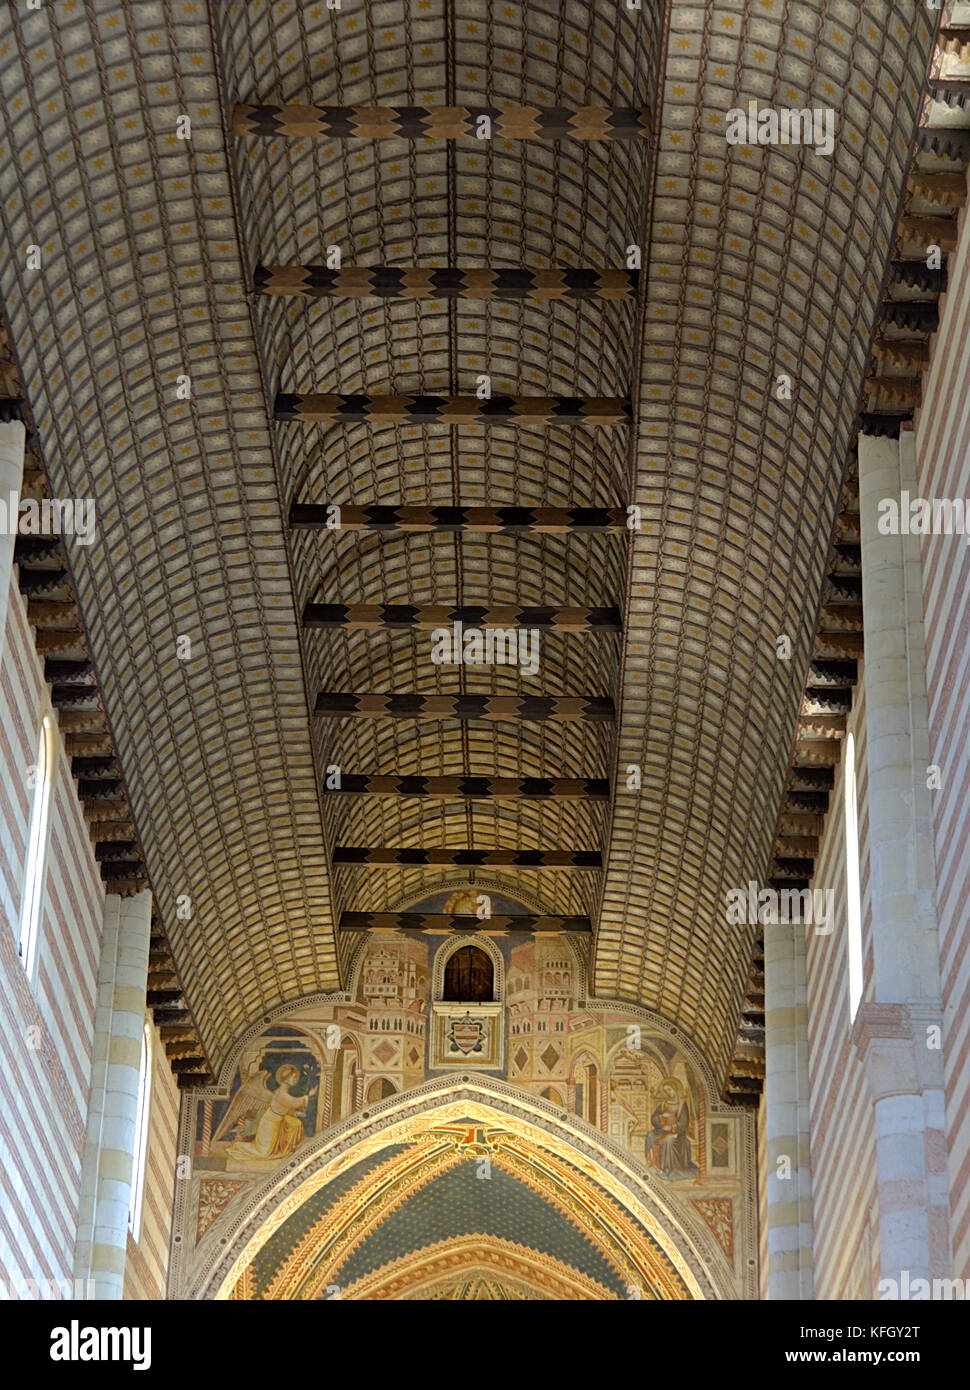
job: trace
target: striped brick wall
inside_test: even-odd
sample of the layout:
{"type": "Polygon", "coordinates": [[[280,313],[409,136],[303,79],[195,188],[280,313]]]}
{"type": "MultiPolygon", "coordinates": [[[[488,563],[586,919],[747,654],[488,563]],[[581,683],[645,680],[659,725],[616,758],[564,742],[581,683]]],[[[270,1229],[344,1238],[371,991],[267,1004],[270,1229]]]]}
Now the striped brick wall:
{"type": "MultiPolygon", "coordinates": [[[[872,1103],[864,1069],[850,1038],[844,817],[844,750],[842,767],[838,771],[816,865],[813,888],[834,890],[834,925],[830,936],[820,935],[809,927],[807,941],[808,1016],[814,1245],[814,1293],[815,1299],[872,1298],[875,1287],[871,1278],[878,1256],[876,1214],[876,1161],[872,1103]]],[[[859,824],[863,943],[866,983],[863,999],[871,998],[872,948],[869,904],[867,758],[862,669],[848,726],[855,738],[859,824]]]]}
{"type": "Polygon", "coordinates": [[[173,1203],[179,1110],[179,1093],[156,1028],[153,1027],[153,1059],[148,1141],[141,1227],[137,1243],[128,1237],[124,1292],[124,1299],[161,1299],[166,1296],[173,1203]]]}
{"type": "Polygon", "coordinates": [[[89,1079],[104,893],[61,739],[57,743],[45,884],[35,981],[27,981],[16,951],[30,805],[25,770],[34,763],[46,692],[22,597],[15,581],[10,588],[0,684],[0,939],[0,1031],[5,1055],[0,1077],[0,1274],[5,1289],[15,1293],[21,1282],[71,1279],[89,1079]]]}
{"type": "MultiPolygon", "coordinates": [[[[954,1276],[970,1279],[970,1012],[965,1005],[970,992],[970,834],[967,827],[970,802],[970,549],[964,536],[923,536],[921,541],[931,762],[940,767],[942,787],[933,793],[941,979],[945,1021],[944,1060],[954,1276]]],[[[916,438],[919,496],[970,500],[970,242],[970,229],[965,211],[956,252],[948,257],[948,291],[941,303],[941,320],[923,390],[923,406],[918,415],[916,438]]]]}
{"type": "Polygon", "coordinates": [[[757,1142],[758,1209],[759,1245],[758,1249],[759,1269],[759,1297],[765,1300],[768,1296],[768,1259],[767,1236],[768,1212],[766,1170],[767,1166],[766,1117],[766,1104],[763,1092],[759,1104],[756,1126],[757,1142]]]}

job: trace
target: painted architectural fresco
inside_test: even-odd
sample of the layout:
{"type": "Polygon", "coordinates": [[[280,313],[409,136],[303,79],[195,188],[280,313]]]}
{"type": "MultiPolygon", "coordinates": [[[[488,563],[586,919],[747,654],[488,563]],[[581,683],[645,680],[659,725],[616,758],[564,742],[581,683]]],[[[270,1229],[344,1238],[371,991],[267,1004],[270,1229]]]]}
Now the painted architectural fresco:
{"type": "MultiPolygon", "coordinates": [[[[677,1042],[632,1009],[585,997],[585,944],[562,937],[450,937],[414,933],[372,936],[361,945],[349,992],[316,998],[283,1012],[243,1046],[226,1093],[194,1096],[186,1100],[194,1143],[190,1245],[196,1243],[244,1184],[272,1172],[306,1141],[388,1097],[460,1068],[497,1076],[593,1126],[628,1151],[694,1209],[736,1270],[741,1262],[738,1234],[744,1158],[742,1117],[735,1111],[709,1106],[701,1077],[677,1042]]],[[[423,911],[469,909],[443,897],[420,904],[423,911]]],[[[513,903],[495,906],[492,911],[523,911],[513,903]]]]}

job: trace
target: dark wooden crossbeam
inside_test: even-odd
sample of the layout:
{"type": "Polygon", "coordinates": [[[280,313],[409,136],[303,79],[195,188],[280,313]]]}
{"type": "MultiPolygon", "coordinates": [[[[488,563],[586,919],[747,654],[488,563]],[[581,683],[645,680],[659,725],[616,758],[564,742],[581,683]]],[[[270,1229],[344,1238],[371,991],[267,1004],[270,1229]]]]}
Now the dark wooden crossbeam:
{"type": "Polygon", "coordinates": [[[587,533],[625,534],[628,530],[626,509],[618,507],[505,507],[381,505],[340,506],[338,517],[330,505],[295,503],[291,507],[289,521],[292,529],[352,531],[506,533],[556,534],[587,533]]]}
{"type": "MultiPolygon", "coordinates": [[[[85,819],[89,822],[123,822],[127,828],[131,812],[125,798],[119,798],[89,799],[85,801],[84,810],[85,819]]],[[[94,838],[109,838],[98,836],[94,838]]]]}
{"type": "Polygon", "coordinates": [[[629,400],[619,397],[588,397],[496,396],[482,400],[475,396],[444,396],[413,394],[399,394],[386,396],[284,393],[277,393],[273,415],[276,421],[321,422],[352,422],[422,424],[479,424],[498,423],[530,426],[563,425],[585,425],[607,427],[629,425],[632,417],[629,400]]]}
{"type": "MultiPolygon", "coordinates": [[[[873,343],[873,353],[880,367],[888,366],[915,373],[920,372],[929,365],[929,346],[927,341],[880,337],[873,343]]],[[[871,390],[875,384],[874,378],[867,383],[871,390]]]]}
{"type": "Polygon", "coordinates": [[[786,791],[783,799],[782,814],[787,815],[819,814],[823,815],[827,812],[829,801],[828,791],[822,790],[801,791],[791,788],[786,791]]]}
{"type": "MultiPolygon", "coordinates": [[[[120,802],[127,807],[126,795],[123,784],[120,778],[100,777],[91,777],[77,777],[76,785],[79,799],[83,801],[88,801],[94,799],[102,799],[114,802],[120,802]]],[[[77,776],[76,770],[72,769],[77,776]]]]}
{"type": "Polygon", "coordinates": [[[464,775],[438,776],[407,776],[403,777],[341,773],[339,786],[327,787],[328,792],[346,794],[455,799],[481,799],[608,800],[610,795],[609,779],[593,778],[510,778],[464,775]]]}
{"type": "Polygon", "coordinates": [[[254,273],[254,289],[261,294],[312,299],[331,297],[363,299],[402,298],[416,300],[452,299],[543,302],[566,299],[616,301],[632,298],[636,291],[639,272],[619,269],[600,270],[588,268],[540,270],[518,269],[503,270],[446,268],[430,269],[411,267],[347,267],[335,270],[321,265],[298,266],[256,266],[254,273]]]}
{"type": "Polygon", "coordinates": [[[308,629],[398,630],[429,631],[459,623],[465,628],[530,628],[566,632],[621,632],[621,618],[618,608],[571,607],[567,608],[513,606],[495,607],[428,605],[309,604],[304,607],[303,626],[308,629]]]}
{"type": "Polygon", "coordinates": [[[806,882],[811,879],[814,868],[814,863],[812,857],[776,857],[771,861],[770,872],[771,878],[776,880],[806,882]]]}
{"type": "Polygon", "coordinates": [[[848,688],[839,688],[829,689],[810,686],[804,692],[802,707],[803,713],[814,714],[846,714],[851,710],[852,700],[852,690],[848,688]]]}
{"type": "Polygon", "coordinates": [[[51,702],[60,710],[85,711],[93,707],[99,709],[100,693],[98,688],[93,682],[89,684],[71,683],[56,683],[51,685],[51,702]]]}
{"type": "Polygon", "coordinates": [[[826,578],[825,589],[825,601],[833,606],[843,604],[847,605],[854,609],[861,603],[862,593],[862,587],[861,576],[853,577],[830,572],[826,578]]]}
{"type": "Polygon", "coordinates": [[[124,861],[134,858],[137,853],[137,845],[135,841],[123,841],[100,843],[95,846],[95,858],[100,863],[105,862],[124,861]]]}
{"type": "Polygon", "coordinates": [[[423,720],[440,720],[444,719],[497,721],[612,722],[616,719],[613,699],[602,697],[489,696],[469,694],[453,696],[412,694],[362,694],[350,692],[321,692],[316,697],[315,714],[345,718],[393,718],[423,720]]]}
{"type": "Polygon", "coordinates": [[[118,780],[121,776],[120,766],[113,754],[93,754],[89,755],[73,755],[71,762],[72,774],[76,777],[105,780],[118,780]]]}
{"type": "Polygon", "coordinates": [[[285,137],[299,139],[425,139],[432,140],[471,139],[556,140],[605,140],[646,139],[650,133],[649,112],[636,108],[590,107],[567,108],[522,106],[334,106],[237,104],[233,109],[232,132],[238,136],[285,137]]]}
{"type": "Polygon", "coordinates": [[[103,876],[107,891],[124,896],[132,895],[150,887],[150,883],[144,867],[139,859],[137,866],[138,871],[134,873],[115,877],[109,874],[103,876]]]}
{"type": "Polygon", "coordinates": [[[779,835],[776,840],[775,849],[775,855],[782,858],[789,857],[813,857],[819,853],[819,840],[816,836],[779,835]]]}
{"type": "MultiPolygon", "coordinates": [[[[134,823],[129,819],[122,817],[116,819],[96,819],[92,818],[89,822],[89,830],[92,840],[98,842],[121,841],[130,841],[134,835],[134,823]]],[[[85,809],[87,813],[92,808],[89,802],[85,809]]]]}
{"type": "Polygon", "coordinates": [[[540,934],[555,934],[566,933],[589,934],[591,930],[590,918],[581,916],[546,916],[534,915],[494,916],[482,919],[472,916],[455,916],[446,914],[345,912],[340,916],[339,931],[392,932],[417,931],[429,934],[474,933],[485,935],[494,935],[516,932],[540,934]]]}
{"type": "Polygon", "coordinates": [[[825,818],[825,807],[821,812],[809,811],[782,811],[779,817],[779,834],[789,834],[810,835],[818,837],[823,833],[825,818]]]}
{"type": "Polygon", "coordinates": [[[72,600],[47,600],[29,598],[28,603],[28,621],[38,629],[59,628],[69,623],[77,623],[79,619],[77,604],[72,600]]]}
{"type": "Polygon", "coordinates": [[[394,847],[373,848],[354,846],[337,846],[333,852],[333,863],[377,867],[512,867],[561,871],[603,868],[601,851],[543,851],[464,849],[433,849],[394,847]]]}
{"type": "Polygon", "coordinates": [[[839,765],[841,758],[840,742],[822,737],[799,739],[796,743],[793,755],[796,765],[811,767],[834,767],[839,765]]]}

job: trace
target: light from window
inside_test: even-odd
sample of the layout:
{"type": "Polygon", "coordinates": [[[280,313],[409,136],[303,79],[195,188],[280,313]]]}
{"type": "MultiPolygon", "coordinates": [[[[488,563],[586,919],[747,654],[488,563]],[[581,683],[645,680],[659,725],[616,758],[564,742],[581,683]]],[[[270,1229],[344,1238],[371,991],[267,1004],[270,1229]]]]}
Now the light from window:
{"type": "Polygon", "coordinates": [[[19,953],[21,961],[29,978],[33,976],[43,897],[53,764],[53,743],[54,729],[52,717],[48,714],[43,721],[34,771],[33,793],[24,876],[24,884],[19,929],[19,953]]]}
{"type": "Polygon", "coordinates": [[[848,959],[850,1022],[854,1021],[863,993],[863,965],[858,814],[856,783],[856,767],[854,737],[850,731],[846,741],[844,783],[846,868],[848,940],[848,959]]]}
{"type": "Polygon", "coordinates": [[[141,1216],[147,1153],[148,1125],[151,1085],[150,1073],[152,1049],[151,1028],[147,1022],[143,1028],[138,1091],[136,1128],[133,1155],[128,1223],[133,1239],[137,1242],[140,1235],[141,1216]]]}

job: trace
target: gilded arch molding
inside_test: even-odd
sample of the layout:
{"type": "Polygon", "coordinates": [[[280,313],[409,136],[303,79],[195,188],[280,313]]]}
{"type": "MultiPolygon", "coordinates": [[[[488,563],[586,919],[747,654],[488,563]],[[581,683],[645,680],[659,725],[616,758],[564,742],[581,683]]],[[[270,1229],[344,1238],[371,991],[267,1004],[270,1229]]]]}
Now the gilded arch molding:
{"type": "MultiPolygon", "coordinates": [[[[403,1258],[359,1280],[347,1290],[347,1297],[357,1300],[417,1299],[422,1300],[470,1297],[463,1291],[481,1281],[489,1289],[497,1285],[503,1297],[533,1300],[541,1298],[575,1301],[600,1300],[608,1296],[601,1285],[551,1258],[538,1259],[533,1251],[526,1259],[511,1242],[477,1236],[449,1241],[422,1250],[415,1256],[403,1258]]],[[[475,1297],[489,1296],[475,1293],[475,1297]]]]}
{"type": "Polygon", "coordinates": [[[561,1112],[490,1077],[469,1077],[454,1083],[446,1078],[369,1108],[370,1118],[343,1128],[340,1134],[319,1136],[321,1141],[288,1166],[285,1175],[270,1179],[237,1210],[230,1206],[200,1246],[194,1272],[178,1297],[227,1298],[249,1260],[265,1241],[312,1194],[353,1162],[353,1156],[403,1137],[429,1118],[445,1121],[466,1117],[486,1125],[514,1121],[516,1132],[538,1146],[548,1148],[595,1177],[605,1190],[658,1244],[692,1297],[736,1298],[722,1254],[707,1227],[688,1209],[681,1209],[648,1174],[575,1117],[559,1118],[561,1112]]]}

